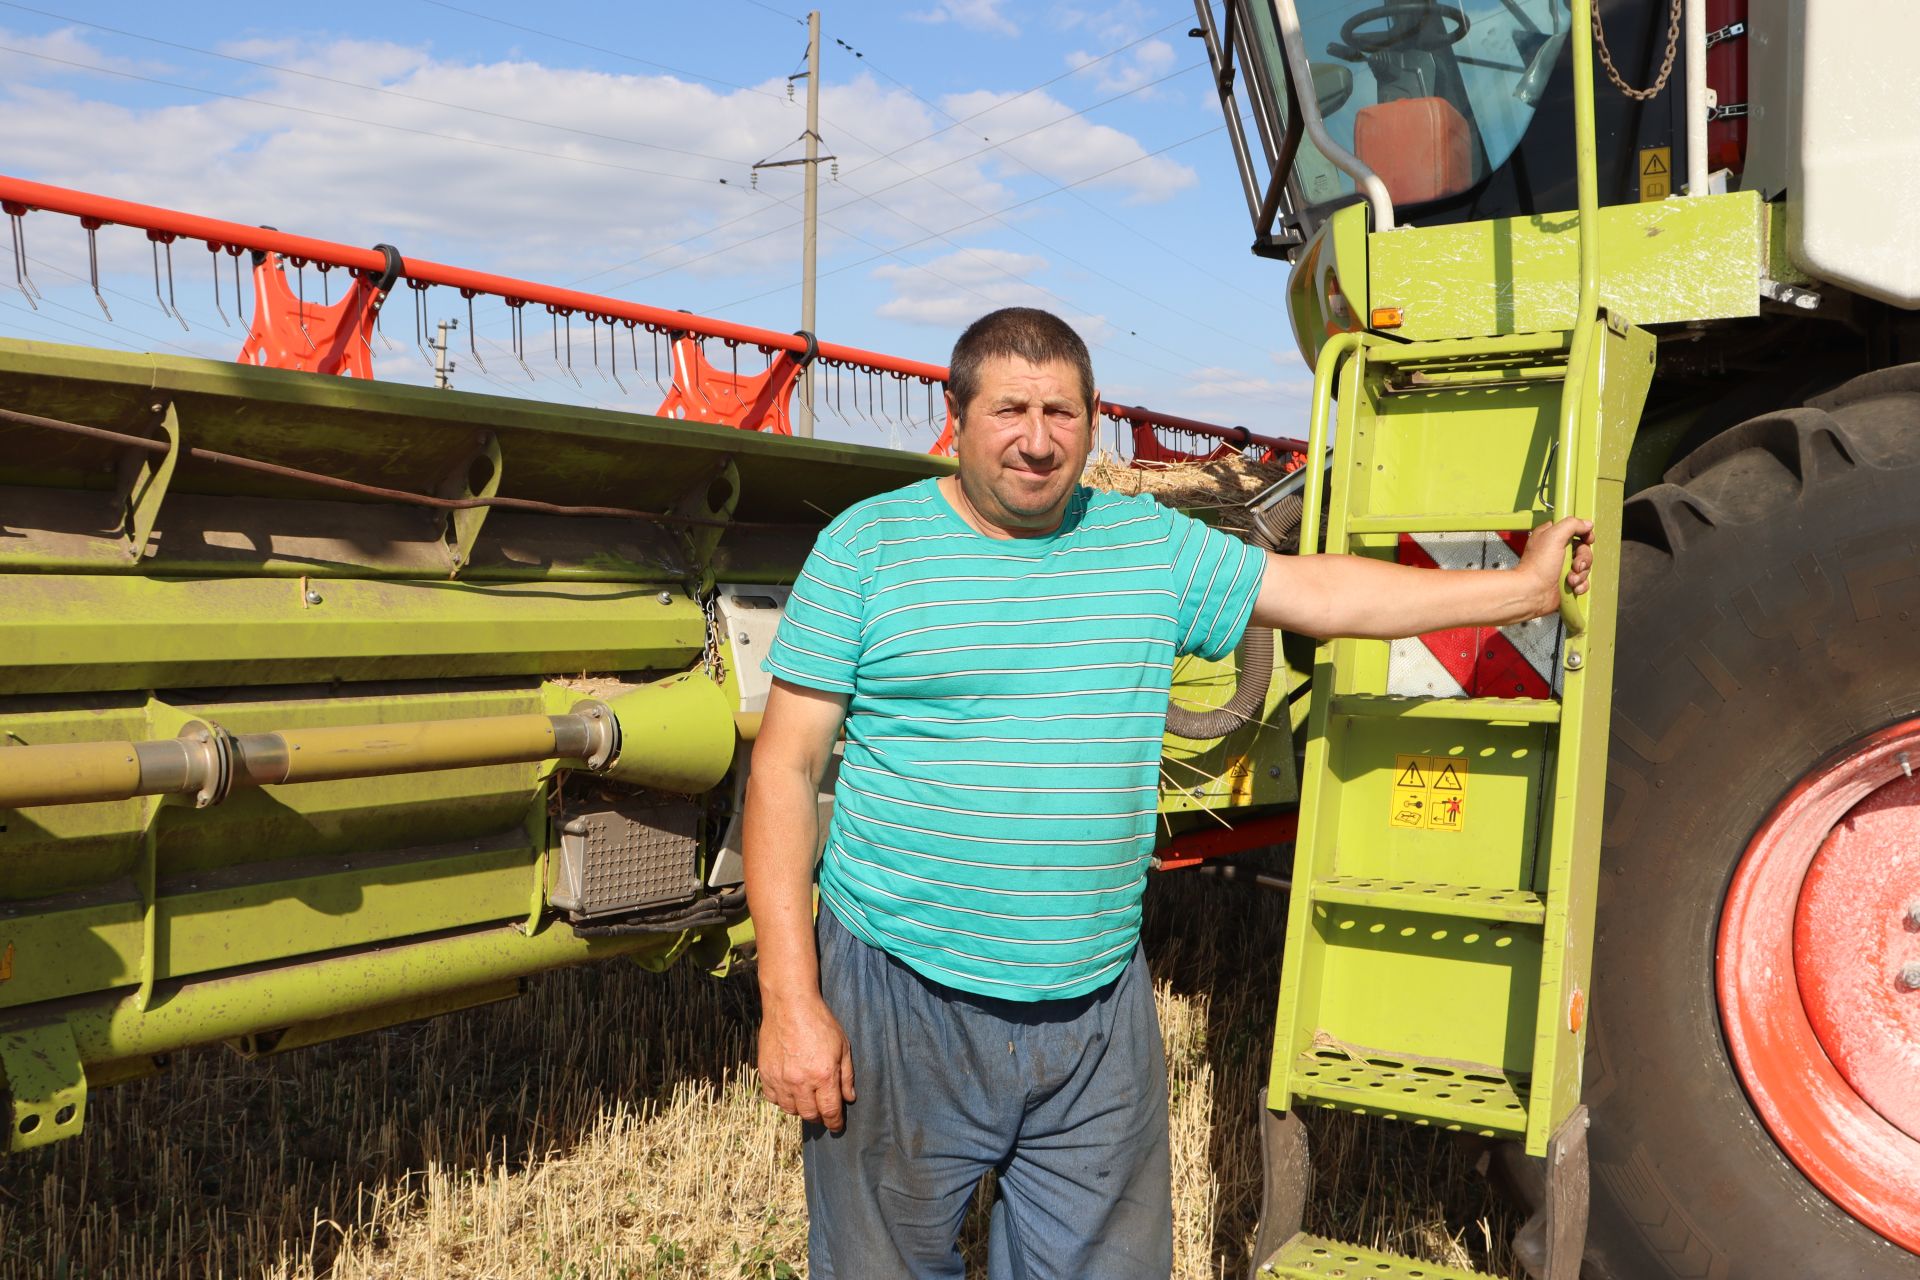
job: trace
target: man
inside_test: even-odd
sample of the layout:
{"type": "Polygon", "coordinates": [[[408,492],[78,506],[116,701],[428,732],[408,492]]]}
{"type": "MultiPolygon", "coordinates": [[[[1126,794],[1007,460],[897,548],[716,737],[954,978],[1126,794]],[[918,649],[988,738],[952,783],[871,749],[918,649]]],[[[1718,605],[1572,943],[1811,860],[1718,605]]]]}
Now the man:
{"type": "MultiPolygon", "coordinates": [[[[1224,657],[1252,623],[1314,635],[1393,638],[1466,625],[1513,624],[1557,609],[1562,560],[1586,524],[1567,519],[1537,532],[1514,570],[1437,572],[1349,556],[1272,557],[1143,497],[1097,493],[1078,484],[1094,436],[1096,396],[1087,348],[1066,324],[1045,312],[1008,308],[975,321],[954,347],[949,386],[959,472],[861,502],[827,525],[796,585],[766,666],[775,679],[753,756],[744,832],[747,886],[758,937],[763,1012],[759,1064],[765,1095],[802,1120],[814,1280],[959,1277],[958,1227],[982,1173],[998,1170],[989,1263],[996,1280],[1166,1277],[1172,1270],[1170,1180],[1163,1049],[1138,937],[1139,905],[1154,838],[1158,762],[1173,659],[1184,652],[1224,657]],[[844,725],[846,745],[813,909],[818,787],[844,725]]],[[[1584,592],[1592,552],[1579,548],[1567,583],[1584,592]]]]}

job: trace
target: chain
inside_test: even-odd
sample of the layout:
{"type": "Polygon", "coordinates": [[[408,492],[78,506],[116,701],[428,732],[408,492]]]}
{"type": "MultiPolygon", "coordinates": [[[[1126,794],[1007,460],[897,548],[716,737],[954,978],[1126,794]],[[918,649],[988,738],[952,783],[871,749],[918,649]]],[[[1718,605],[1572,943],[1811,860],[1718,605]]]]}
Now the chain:
{"type": "Polygon", "coordinates": [[[1648,101],[1658,96],[1667,85],[1675,63],[1682,22],[1682,0],[1671,0],[1669,29],[1667,34],[1663,60],[1655,82],[1648,88],[1643,90],[1630,87],[1617,69],[1606,41],[1602,24],[1598,0],[1594,0],[1591,9],[1592,29],[1600,62],[1610,82],[1627,97],[1639,101],[1648,101]]]}
{"type": "Polygon", "coordinates": [[[721,649],[720,622],[717,609],[717,592],[708,591],[700,599],[704,616],[705,634],[701,662],[706,675],[716,684],[724,684],[726,669],[721,649]]]}

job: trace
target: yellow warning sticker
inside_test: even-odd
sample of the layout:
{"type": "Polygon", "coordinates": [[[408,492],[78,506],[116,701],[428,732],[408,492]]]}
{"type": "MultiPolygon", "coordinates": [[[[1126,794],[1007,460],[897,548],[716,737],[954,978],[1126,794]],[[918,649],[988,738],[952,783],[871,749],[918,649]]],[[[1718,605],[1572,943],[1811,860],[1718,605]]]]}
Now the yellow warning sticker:
{"type": "Polygon", "coordinates": [[[1672,194],[1672,147],[1640,148],[1638,169],[1639,177],[1639,201],[1644,202],[1663,200],[1672,194]]]}
{"type": "Polygon", "coordinates": [[[1253,803],[1253,763],[1247,755],[1243,754],[1229,759],[1226,774],[1228,786],[1227,802],[1236,805],[1253,803]]]}
{"type": "Polygon", "coordinates": [[[1457,832],[1463,830],[1467,789],[1468,762],[1462,758],[1412,755],[1398,755],[1394,766],[1395,774],[1388,815],[1390,828],[1457,832]]]}

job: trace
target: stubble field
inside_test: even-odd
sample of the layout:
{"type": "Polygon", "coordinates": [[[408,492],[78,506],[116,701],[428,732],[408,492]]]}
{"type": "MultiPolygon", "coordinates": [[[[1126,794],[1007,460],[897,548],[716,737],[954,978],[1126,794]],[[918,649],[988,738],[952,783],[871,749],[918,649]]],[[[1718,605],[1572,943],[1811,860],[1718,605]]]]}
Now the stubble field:
{"type": "MultiPolygon", "coordinates": [[[[10,1280],[243,1277],[278,1280],[529,1277],[545,1280],[792,1280],[805,1274],[805,1222],[795,1123],[759,1099],[752,1072],[756,995],[750,977],[719,981],[689,971],[658,975],[621,962],[540,977],[520,1000],[256,1062],[217,1048],[179,1055],[165,1075],[93,1094],[81,1139],[0,1162],[0,1275],[10,1280]]],[[[1277,894],[1177,872],[1149,889],[1146,932],[1169,1060],[1174,1156],[1176,1274],[1182,1280],[1246,1276],[1259,1199],[1257,1092],[1264,1081],[1286,903],[1277,894]]],[[[1470,1169],[1471,1155],[1437,1133],[1319,1113],[1311,1118],[1318,1174],[1308,1228],[1446,1262],[1509,1272],[1513,1214],[1470,1169]]],[[[963,1241],[971,1262],[984,1256],[977,1213],[963,1241]]]]}

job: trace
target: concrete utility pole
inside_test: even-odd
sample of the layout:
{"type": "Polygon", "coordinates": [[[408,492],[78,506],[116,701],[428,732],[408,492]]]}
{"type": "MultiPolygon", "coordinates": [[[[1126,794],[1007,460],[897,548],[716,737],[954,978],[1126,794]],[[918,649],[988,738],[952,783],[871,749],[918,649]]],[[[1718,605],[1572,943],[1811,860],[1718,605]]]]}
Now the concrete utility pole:
{"type": "Polygon", "coordinates": [[[429,346],[434,353],[435,385],[437,389],[450,389],[450,375],[456,365],[449,357],[449,331],[458,328],[459,321],[455,319],[448,319],[438,322],[438,342],[429,342],[429,346]]]}
{"type": "MultiPolygon", "coordinates": [[[[820,12],[813,9],[808,16],[809,41],[805,179],[803,215],[803,272],[801,318],[800,327],[810,333],[815,332],[815,294],[817,270],[817,218],[818,210],[820,58],[821,49],[820,12]]],[[[802,374],[800,401],[794,427],[796,434],[805,438],[814,436],[813,373],[810,366],[802,374]]]]}
{"type": "MultiPolygon", "coordinates": [[[[808,83],[804,158],[788,160],[764,160],[752,166],[756,182],[758,170],[798,166],[804,166],[803,243],[801,329],[815,333],[815,291],[817,274],[818,172],[821,162],[837,161],[837,157],[820,153],[819,110],[821,42],[819,10],[809,12],[808,70],[789,76],[789,96],[793,80],[805,78],[808,83]]],[[[799,402],[793,423],[794,434],[807,438],[814,435],[813,373],[810,367],[801,373],[799,402]]]]}

